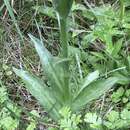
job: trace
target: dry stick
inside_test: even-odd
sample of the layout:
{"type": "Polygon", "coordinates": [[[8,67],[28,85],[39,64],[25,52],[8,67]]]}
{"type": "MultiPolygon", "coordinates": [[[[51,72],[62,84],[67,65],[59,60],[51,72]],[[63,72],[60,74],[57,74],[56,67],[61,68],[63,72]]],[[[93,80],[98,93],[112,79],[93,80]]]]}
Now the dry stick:
{"type": "Polygon", "coordinates": [[[5,11],[2,19],[6,19],[5,18],[7,14],[7,8],[5,11]]]}

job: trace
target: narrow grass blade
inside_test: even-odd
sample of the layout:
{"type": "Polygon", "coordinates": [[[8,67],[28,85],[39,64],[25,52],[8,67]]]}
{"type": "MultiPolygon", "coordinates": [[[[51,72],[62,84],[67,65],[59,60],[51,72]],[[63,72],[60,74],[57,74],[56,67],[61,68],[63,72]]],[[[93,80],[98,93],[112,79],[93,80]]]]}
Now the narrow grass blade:
{"type": "Polygon", "coordinates": [[[5,5],[3,4],[0,8],[0,15],[1,13],[1,12],[3,9],[5,5]]]}
{"type": "Polygon", "coordinates": [[[4,2],[6,6],[10,16],[13,21],[16,28],[18,32],[18,34],[19,34],[22,41],[23,43],[23,36],[17,23],[17,21],[14,15],[13,10],[11,7],[10,2],[9,4],[9,0],[4,0],[4,2]]]}

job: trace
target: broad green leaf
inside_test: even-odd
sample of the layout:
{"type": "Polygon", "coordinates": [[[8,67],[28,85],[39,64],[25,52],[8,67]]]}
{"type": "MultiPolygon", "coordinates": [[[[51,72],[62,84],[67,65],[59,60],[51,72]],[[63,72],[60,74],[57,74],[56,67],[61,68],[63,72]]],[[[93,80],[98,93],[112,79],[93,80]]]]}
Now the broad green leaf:
{"type": "MultiPolygon", "coordinates": [[[[54,82],[51,84],[55,84],[56,87],[58,87],[56,91],[58,91],[60,94],[63,90],[62,89],[62,85],[63,85],[60,79],[60,77],[58,77],[58,75],[56,71],[56,66],[54,66],[55,62],[54,60],[55,60],[54,58],[50,53],[45,47],[42,41],[41,41],[30,34],[29,35],[29,36],[34,45],[37,52],[40,58],[41,63],[43,67],[43,69],[51,82],[54,82]]],[[[58,71],[59,73],[60,69],[60,67],[58,71]]]]}
{"type": "Polygon", "coordinates": [[[36,51],[37,51],[39,56],[40,56],[41,61],[44,67],[48,66],[53,59],[53,57],[50,53],[45,47],[42,41],[38,39],[30,34],[29,35],[29,36],[36,49],[36,51]]]}
{"type": "Polygon", "coordinates": [[[118,77],[118,83],[122,85],[125,85],[130,83],[130,80],[128,76],[121,74],[123,73],[117,72],[112,75],[115,76],[117,79],[118,77]]]}
{"type": "Polygon", "coordinates": [[[86,87],[91,83],[96,80],[99,76],[99,71],[95,71],[91,73],[86,77],[85,78],[83,84],[82,83],[81,88],[78,93],[79,95],[81,91],[83,91],[84,88],[85,90],[85,86],[86,87]]]}
{"type": "Polygon", "coordinates": [[[117,78],[113,77],[110,78],[102,80],[98,80],[92,83],[87,87],[86,87],[77,95],[73,101],[72,108],[74,110],[78,110],[91,101],[95,99],[99,98],[99,96],[100,96],[111,88],[118,80],[117,78]]]}
{"type": "Polygon", "coordinates": [[[65,76],[63,69],[62,64],[64,64],[64,62],[62,62],[58,64],[57,65],[57,61],[56,58],[51,55],[50,53],[45,47],[42,41],[41,41],[33,36],[29,34],[29,36],[31,39],[31,40],[34,44],[36,50],[40,58],[43,68],[44,71],[53,90],[54,94],[58,101],[64,104],[64,102],[63,101],[69,98],[69,87],[66,85],[64,80],[65,76]],[[67,90],[68,92],[64,91],[67,90]]]}
{"type": "Polygon", "coordinates": [[[53,119],[57,119],[59,118],[59,114],[58,112],[60,108],[60,105],[53,96],[52,89],[44,84],[39,78],[38,80],[38,77],[32,75],[27,72],[28,71],[19,70],[15,68],[13,68],[14,72],[20,77],[21,77],[23,81],[26,85],[26,87],[29,91],[39,102],[44,108],[45,110],[49,112],[49,113],[53,119]]]}

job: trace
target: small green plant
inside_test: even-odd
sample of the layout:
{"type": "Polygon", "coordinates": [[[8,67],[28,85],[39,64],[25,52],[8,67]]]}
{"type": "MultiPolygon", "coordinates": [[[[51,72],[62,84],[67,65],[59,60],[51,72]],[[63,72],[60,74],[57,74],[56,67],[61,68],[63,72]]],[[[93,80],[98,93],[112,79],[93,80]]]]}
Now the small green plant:
{"type": "Polygon", "coordinates": [[[120,87],[115,93],[114,91],[111,97],[112,98],[112,102],[116,103],[120,101],[121,101],[121,100],[123,96],[125,91],[124,88],[120,87]]]}
{"type": "Polygon", "coordinates": [[[121,130],[129,128],[130,124],[130,119],[129,121],[130,115],[130,111],[129,111],[126,109],[125,109],[120,112],[115,111],[113,110],[109,113],[106,115],[105,119],[102,119],[101,116],[95,113],[88,113],[86,114],[84,119],[86,123],[89,123],[91,128],[94,128],[96,130],[121,130]]]}
{"type": "MultiPolygon", "coordinates": [[[[99,46],[98,50],[99,49],[106,51],[111,55],[115,55],[113,53],[117,50],[118,52],[116,44],[114,44],[112,39],[114,35],[115,36],[118,36],[116,35],[120,36],[124,35],[123,31],[118,28],[118,25],[120,21],[119,15],[119,11],[114,9],[111,5],[104,5],[106,6],[96,7],[90,10],[93,14],[93,17],[96,18],[97,22],[92,26],[90,26],[91,30],[89,34],[84,37],[84,41],[85,40],[83,43],[83,44],[94,43],[95,40],[97,39],[101,40],[101,42],[105,43],[104,48],[103,48],[99,46]]],[[[120,44],[118,48],[120,49],[120,44]]]]}
{"type": "Polygon", "coordinates": [[[130,109],[130,89],[126,89],[126,90],[122,87],[118,88],[115,92],[112,93],[111,98],[112,102],[116,104],[116,103],[120,103],[124,104],[124,108],[128,109],[129,111],[130,109]]]}
{"type": "Polygon", "coordinates": [[[82,122],[81,119],[81,115],[72,114],[72,111],[71,113],[70,108],[66,107],[64,109],[63,107],[60,111],[61,116],[62,116],[59,122],[60,126],[60,129],[63,130],[80,130],[78,126],[80,122],[81,123],[82,122]]]}
{"type": "Polygon", "coordinates": [[[87,113],[85,116],[84,121],[87,123],[89,123],[91,128],[97,129],[101,129],[102,130],[102,121],[101,117],[100,117],[95,113],[87,113]]]}
{"type": "Polygon", "coordinates": [[[27,127],[26,130],[34,130],[37,126],[38,122],[37,122],[37,118],[39,118],[40,117],[39,114],[37,113],[37,111],[33,110],[30,112],[31,116],[29,116],[29,121],[31,122],[29,124],[27,127]],[[37,117],[37,118],[36,117],[37,117]]]}
{"type": "Polygon", "coordinates": [[[5,85],[4,87],[0,81],[0,129],[5,130],[14,130],[18,127],[19,123],[19,119],[21,111],[16,105],[12,104],[8,97],[7,91],[5,85]]]}
{"type": "Polygon", "coordinates": [[[130,122],[129,118],[130,120],[129,116],[130,118],[130,111],[129,111],[126,109],[125,109],[120,112],[115,111],[111,111],[107,116],[107,122],[105,123],[108,128],[111,129],[123,129],[124,127],[124,129],[129,127],[130,122]]]}
{"type": "Polygon", "coordinates": [[[50,85],[45,84],[41,79],[26,71],[14,68],[14,72],[20,77],[21,77],[26,85],[26,86],[29,91],[40,103],[49,114],[54,120],[58,121],[62,116],[58,111],[67,106],[73,112],[71,113],[76,112],[81,110],[86,104],[95,99],[96,99],[109,89],[117,82],[117,78],[113,77],[112,77],[105,79],[99,79],[99,72],[95,71],[85,76],[81,79],[79,79],[78,87],[79,88],[75,90],[74,88],[77,87],[77,83],[76,83],[71,79],[71,75],[70,66],[71,62],[68,55],[68,47],[67,26],[67,17],[70,11],[71,6],[72,4],[72,0],[62,2],[64,1],[58,0],[54,0],[54,5],[56,10],[58,14],[59,25],[61,37],[61,52],[58,57],[56,57],[52,56],[50,52],[46,49],[41,38],[40,40],[29,34],[29,36],[31,39],[40,58],[43,69],[48,79],[50,85]]]}
{"type": "MultiPolygon", "coordinates": [[[[10,100],[9,99],[7,91],[6,86],[4,86],[0,81],[0,129],[5,130],[15,130],[19,128],[20,128],[20,122],[21,114],[23,110],[20,108],[10,100]]],[[[26,130],[34,130],[36,127],[38,123],[36,120],[38,119],[36,118],[40,118],[39,113],[38,115],[37,111],[33,110],[28,114],[28,124],[29,122],[28,126],[26,122],[27,127],[26,125],[26,130]]]]}

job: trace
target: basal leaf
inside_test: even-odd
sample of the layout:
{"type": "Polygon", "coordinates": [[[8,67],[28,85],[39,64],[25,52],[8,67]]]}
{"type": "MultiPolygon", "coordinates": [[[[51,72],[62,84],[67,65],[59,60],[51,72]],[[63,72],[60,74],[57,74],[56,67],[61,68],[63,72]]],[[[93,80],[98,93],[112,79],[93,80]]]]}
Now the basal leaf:
{"type": "Polygon", "coordinates": [[[39,78],[28,73],[27,71],[19,70],[15,68],[13,68],[14,72],[20,77],[21,77],[23,81],[26,85],[26,87],[29,91],[39,102],[44,108],[48,113],[49,111],[49,113],[53,119],[57,119],[59,118],[59,114],[58,112],[61,106],[60,106],[59,102],[57,102],[53,95],[52,90],[52,89],[44,84],[39,78]]]}
{"type": "Polygon", "coordinates": [[[113,77],[103,80],[99,80],[92,83],[87,87],[84,88],[77,96],[74,100],[73,102],[72,109],[74,110],[78,110],[91,101],[95,99],[99,98],[99,96],[100,96],[111,88],[118,80],[117,78],[113,77]]]}
{"type": "Polygon", "coordinates": [[[81,86],[81,90],[80,88],[79,93],[84,89],[86,88],[84,87],[86,87],[91,83],[96,80],[99,76],[99,71],[95,71],[91,73],[86,77],[85,78],[83,84],[81,86]]]}
{"type": "Polygon", "coordinates": [[[57,64],[56,62],[57,62],[56,60],[45,47],[42,41],[41,41],[33,36],[29,34],[29,38],[30,37],[32,42],[33,42],[37,52],[40,58],[43,68],[44,71],[47,76],[48,80],[50,83],[54,93],[55,93],[55,97],[57,97],[57,100],[61,102],[63,102],[63,101],[65,98],[67,94],[65,93],[66,85],[64,82],[64,75],[65,77],[63,70],[63,68],[61,64],[57,64]]]}

